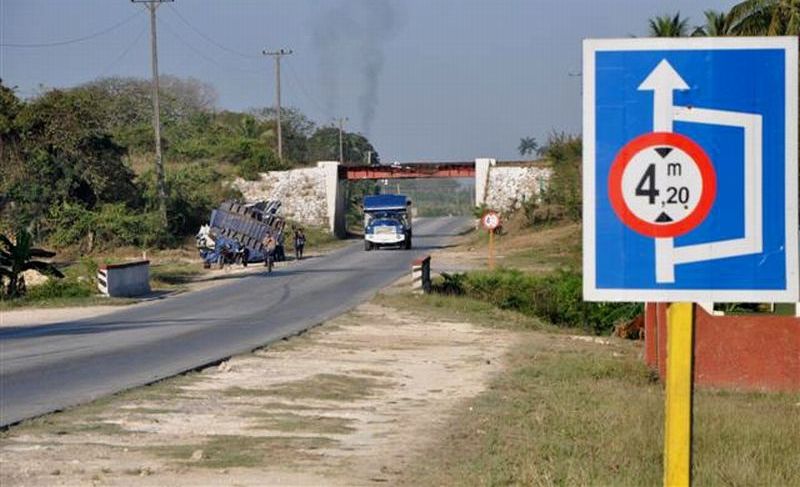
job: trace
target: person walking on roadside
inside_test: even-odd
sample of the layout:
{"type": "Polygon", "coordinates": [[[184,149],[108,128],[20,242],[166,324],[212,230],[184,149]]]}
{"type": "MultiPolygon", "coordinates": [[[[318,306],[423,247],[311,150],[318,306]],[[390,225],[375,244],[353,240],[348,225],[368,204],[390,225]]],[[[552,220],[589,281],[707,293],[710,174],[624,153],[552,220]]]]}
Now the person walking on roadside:
{"type": "Polygon", "coordinates": [[[294,245],[296,257],[296,260],[301,260],[303,256],[304,246],[305,246],[306,238],[302,229],[303,228],[299,228],[295,230],[294,241],[294,245]]]}
{"type": "Polygon", "coordinates": [[[281,262],[286,260],[284,243],[285,239],[284,228],[285,230],[285,222],[281,222],[283,223],[278,226],[276,236],[275,234],[276,242],[275,256],[274,258],[275,262],[281,262]]]}
{"type": "Polygon", "coordinates": [[[271,272],[275,256],[275,252],[277,245],[277,241],[275,237],[269,232],[262,242],[264,249],[265,254],[264,259],[264,266],[268,268],[268,272],[271,272]]]}

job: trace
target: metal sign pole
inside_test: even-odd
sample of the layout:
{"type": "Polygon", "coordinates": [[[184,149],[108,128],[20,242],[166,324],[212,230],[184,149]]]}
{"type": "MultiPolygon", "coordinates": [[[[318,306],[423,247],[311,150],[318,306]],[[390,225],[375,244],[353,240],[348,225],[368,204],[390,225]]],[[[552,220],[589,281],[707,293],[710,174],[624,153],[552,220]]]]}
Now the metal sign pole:
{"type": "Polygon", "coordinates": [[[668,310],[667,355],[664,449],[664,487],[689,487],[691,480],[692,393],[693,395],[692,375],[694,312],[694,303],[671,303],[668,310]]]}
{"type": "Polygon", "coordinates": [[[489,249],[488,266],[489,270],[494,270],[494,230],[489,228],[489,249]]]}

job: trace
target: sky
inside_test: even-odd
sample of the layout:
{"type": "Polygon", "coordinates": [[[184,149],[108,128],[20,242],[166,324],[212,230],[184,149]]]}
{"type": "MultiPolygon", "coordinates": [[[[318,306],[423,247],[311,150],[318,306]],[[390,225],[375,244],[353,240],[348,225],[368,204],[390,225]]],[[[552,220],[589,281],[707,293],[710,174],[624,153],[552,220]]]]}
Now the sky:
{"type": "MultiPolygon", "coordinates": [[[[274,62],[260,52],[282,48],[294,50],[282,62],[282,105],[298,108],[321,126],[346,116],[346,129],[366,135],[385,161],[462,161],[476,158],[519,159],[516,149],[521,137],[532,136],[543,143],[552,131],[581,132],[581,40],[587,38],[646,36],[649,17],[680,12],[694,26],[702,23],[704,9],[728,10],[736,1],[727,0],[190,0],[175,0],[158,8],[158,52],[160,73],[193,78],[212,84],[218,94],[218,109],[242,110],[274,104],[274,62]]],[[[149,19],[143,6],[127,0],[0,0],[0,77],[7,86],[16,86],[19,96],[32,97],[46,88],[74,86],[104,76],[150,77],[149,19]]]]}

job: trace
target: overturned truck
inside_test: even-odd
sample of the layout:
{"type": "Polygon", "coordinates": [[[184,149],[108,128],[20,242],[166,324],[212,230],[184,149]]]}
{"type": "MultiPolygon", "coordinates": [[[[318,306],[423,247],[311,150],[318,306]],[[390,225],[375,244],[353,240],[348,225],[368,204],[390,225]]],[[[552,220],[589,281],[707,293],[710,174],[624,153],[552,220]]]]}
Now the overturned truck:
{"type": "Polygon", "coordinates": [[[218,208],[212,211],[209,224],[202,226],[196,237],[197,247],[206,268],[215,265],[222,267],[227,264],[241,263],[245,266],[249,263],[263,261],[267,253],[263,243],[268,235],[272,235],[278,242],[283,242],[285,220],[276,214],[281,206],[280,201],[271,200],[252,204],[242,204],[230,201],[222,203],[218,208]]]}

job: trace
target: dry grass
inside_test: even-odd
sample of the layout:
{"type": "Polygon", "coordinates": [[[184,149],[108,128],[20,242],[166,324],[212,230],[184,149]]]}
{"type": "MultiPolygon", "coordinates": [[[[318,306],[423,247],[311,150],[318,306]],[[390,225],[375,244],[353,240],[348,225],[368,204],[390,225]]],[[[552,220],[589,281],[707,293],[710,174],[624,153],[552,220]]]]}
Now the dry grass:
{"type": "MultiPolygon", "coordinates": [[[[662,472],[663,387],[642,363],[640,344],[614,340],[607,346],[533,331],[509,355],[507,373],[497,378],[484,393],[463,407],[441,431],[441,443],[423,454],[403,482],[412,485],[660,485],[662,472]]],[[[766,394],[702,391],[695,393],[694,474],[695,485],[796,485],[800,475],[797,453],[800,449],[800,394],[766,394]]],[[[462,308],[462,314],[474,313],[473,322],[486,322],[485,310],[475,305],[466,311],[460,298],[443,298],[454,302],[430,310],[425,299],[416,302],[421,313],[440,313],[443,308],[462,308]]]]}
{"type": "Polygon", "coordinates": [[[301,380],[291,381],[276,385],[268,390],[269,394],[292,399],[313,399],[337,401],[352,401],[371,396],[377,390],[388,385],[374,378],[322,373],[301,380]]]}
{"type": "Polygon", "coordinates": [[[323,437],[290,437],[223,435],[211,436],[205,443],[147,447],[142,450],[155,455],[168,458],[176,462],[200,467],[218,469],[240,467],[256,468],[271,465],[290,465],[298,462],[311,460],[320,456],[313,451],[335,444],[335,440],[323,437]]]}
{"type": "Polygon", "coordinates": [[[325,435],[346,434],[351,433],[356,430],[351,425],[354,420],[346,418],[331,416],[309,415],[304,415],[291,413],[259,412],[253,412],[249,417],[258,419],[256,428],[265,430],[292,433],[307,433],[321,435],[325,435]]]}

